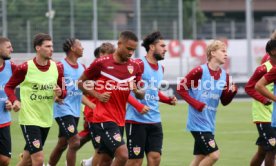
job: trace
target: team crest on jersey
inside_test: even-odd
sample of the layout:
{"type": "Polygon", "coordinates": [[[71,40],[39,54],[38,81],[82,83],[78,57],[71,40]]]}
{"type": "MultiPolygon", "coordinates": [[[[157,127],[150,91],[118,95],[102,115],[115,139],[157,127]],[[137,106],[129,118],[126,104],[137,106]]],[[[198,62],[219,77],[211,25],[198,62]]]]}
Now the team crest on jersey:
{"type": "Polygon", "coordinates": [[[127,68],[130,74],[132,74],[134,70],[134,67],[132,66],[128,66],[127,68]]]}
{"type": "Polygon", "coordinates": [[[212,140],[207,143],[213,148],[215,148],[215,142],[216,141],[212,140]]]}
{"type": "Polygon", "coordinates": [[[141,148],[139,147],[133,147],[133,151],[136,156],[138,156],[140,154],[141,150],[141,148]]]}
{"type": "Polygon", "coordinates": [[[71,125],[67,128],[69,132],[74,133],[75,129],[73,125],[71,125]]]}
{"type": "Polygon", "coordinates": [[[269,142],[271,146],[275,146],[276,142],[275,138],[271,138],[270,140],[269,138],[269,142]]]}
{"type": "Polygon", "coordinates": [[[40,146],[40,141],[38,140],[36,140],[31,143],[35,146],[33,147],[39,148],[40,146]]]}
{"type": "Polygon", "coordinates": [[[118,133],[119,134],[115,134],[113,137],[116,141],[121,142],[122,139],[120,134],[118,133]]]}
{"type": "Polygon", "coordinates": [[[95,141],[98,143],[100,143],[101,138],[102,137],[98,136],[96,138],[95,136],[95,141]]]}

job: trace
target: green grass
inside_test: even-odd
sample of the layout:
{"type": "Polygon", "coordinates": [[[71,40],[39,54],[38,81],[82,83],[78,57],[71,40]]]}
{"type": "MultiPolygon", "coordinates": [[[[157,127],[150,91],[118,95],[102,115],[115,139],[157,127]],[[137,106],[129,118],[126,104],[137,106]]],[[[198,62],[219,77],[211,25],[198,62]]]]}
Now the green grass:
{"type": "MultiPolygon", "coordinates": [[[[238,102],[236,101],[225,107],[220,106],[218,110],[217,116],[216,141],[219,147],[221,154],[220,158],[216,165],[221,166],[240,166],[249,165],[250,160],[256,149],[255,143],[257,136],[257,130],[251,119],[251,106],[250,102],[238,102]]],[[[193,157],[192,153],[193,149],[194,141],[190,133],[185,130],[187,114],[187,104],[180,104],[175,107],[161,104],[161,110],[164,136],[163,151],[161,163],[162,166],[188,166],[193,157]]],[[[23,150],[25,143],[21,130],[17,122],[17,114],[13,112],[13,123],[11,128],[13,149],[13,154],[11,164],[13,166],[18,162],[18,155],[23,150]]],[[[57,141],[57,126],[55,122],[49,133],[46,143],[44,147],[45,159],[47,161],[51,152],[57,141]]],[[[81,159],[89,157],[94,151],[90,141],[77,153],[77,165],[79,165],[81,159]]],[[[64,153],[58,165],[63,166],[65,165],[65,156],[64,153]]],[[[82,129],[82,121],[80,121],[79,129],[82,129]]],[[[146,165],[145,160],[143,165],[146,165]]]]}

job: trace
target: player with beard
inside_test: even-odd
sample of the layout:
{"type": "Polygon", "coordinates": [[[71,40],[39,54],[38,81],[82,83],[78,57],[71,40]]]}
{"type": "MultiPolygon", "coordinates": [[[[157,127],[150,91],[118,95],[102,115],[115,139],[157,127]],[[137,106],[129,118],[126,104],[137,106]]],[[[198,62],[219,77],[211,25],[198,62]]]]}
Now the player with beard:
{"type": "Polygon", "coordinates": [[[129,166],[141,166],[144,158],[144,153],[146,153],[147,161],[147,165],[152,166],[160,165],[161,157],[161,153],[163,141],[163,135],[160,112],[158,102],[160,101],[172,105],[176,105],[176,97],[168,97],[162,94],[159,90],[163,76],[164,69],[163,68],[159,61],[164,59],[166,51],[166,46],[163,39],[161,33],[157,31],[152,33],[145,37],[142,44],[145,48],[147,52],[146,56],[145,56],[138,60],[136,60],[139,64],[142,74],[143,85],[145,90],[145,98],[139,101],[143,104],[149,107],[151,109],[145,114],[141,114],[131,105],[127,105],[126,124],[126,128],[127,144],[129,155],[129,159],[126,165],[129,166]]]}
{"type": "Polygon", "coordinates": [[[12,74],[15,70],[16,69],[16,65],[12,62],[10,60],[11,56],[10,56],[13,51],[13,49],[11,43],[9,39],[4,37],[0,37],[0,165],[3,166],[8,166],[10,161],[11,155],[11,139],[10,132],[11,116],[9,111],[11,110],[12,106],[12,104],[8,99],[5,92],[4,91],[4,87],[10,78],[12,74]]]}
{"type": "Polygon", "coordinates": [[[18,165],[23,166],[31,165],[34,166],[39,166],[43,165],[44,158],[43,147],[53,120],[53,110],[54,98],[64,98],[66,95],[66,90],[61,90],[62,85],[63,71],[62,66],[57,64],[51,60],[53,49],[53,45],[51,37],[47,34],[40,33],[34,36],[33,44],[36,54],[35,58],[19,65],[8,82],[5,87],[5,91],[9,99],[12,103],[13,111],[19,111],[19,116],[18,118],[26,143],[23,154],[23,158],[18,165]],[[20,91],[21,103],[17,98],[15,94],[15,89],[17,85],[20,85],[20,91]]]}

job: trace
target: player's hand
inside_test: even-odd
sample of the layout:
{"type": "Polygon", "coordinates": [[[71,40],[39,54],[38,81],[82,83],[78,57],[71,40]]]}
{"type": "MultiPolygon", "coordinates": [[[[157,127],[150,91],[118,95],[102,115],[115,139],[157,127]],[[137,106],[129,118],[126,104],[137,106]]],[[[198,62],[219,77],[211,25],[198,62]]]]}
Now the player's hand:
{"type": "Polygon", "coordinates": [[[110,97],[112,92],[105,92],[100,94],[96,97],[100,100],[98,101],[104,102],[104,103],[109,101],[110,97]]]}
{"type": "Polygon", "coordinates": [[[6,100],[5,103],[5,110],[10,111],[12,110],[12,104],[10,100],[6,100]]]}
{"type": "Polygon", "coordinates": [[[57,84],[53,90],[55,95],[56,96],[58,97],[62,95],[62,91],[60,87],[59,87],[57,84]]]}
{"type": "Polygon", "coordinates": [[[229,91],[233,92],[231,93],[237,92],[238,88],[233,82],[229,88],[229,91]]]}
{"type": "Polygon", "coordinates": [[[176,105],[177,103],[177,98],[174,96],[170,97],[171,99],[170,105],[171,104],[172,105],[176,105]]]}
{"type": "Polygon", "coordinates": [[[18,112],[20,110],[21,106],[21,105],[20,101],[16,100],[15,100],[12,106],[12,109],[16,112],[18,112]]]}
{"type": "Polygon", "coordinates": [[[139,113],[144,114],[146,114],[150,109],[151,108],[145,105],[144,106],[141,112],[139,113]]]}
{"type": "Polygon", "coordinates": [[[135,94],[138,90],[137,85],[136,85],[134,80],[132,80],[129,82],[129,86],[130,90],[132,90],[135,94]]]}
{"type": "Polygon", "coordinates": [[[95,82],[91,80],[86,80],[83,85],[86,90],[90,90],[94,89],[95,85],[95,82]]]}
{"type": "Polygon", "coordinates": [[[95,110],[96,105],[92,102],[90,102],[86,105],[93,110],[94,108],[95,110]]]}
{"type": "Polygon", "coordinates": [[[197,109],[200,113],[201,112],[206,108],[207,108],[207,105],[205,103],[201,102],[196,106],[196,111],[197,109]]]}
{"type": "Polygon", "coordinates": [[[272,104],[272,101],[268,99],[267,99],[265,103],[263,104],[267,106],[272,104]]]}
{"type": "Polygon", "coordinates": [[[58,98],[60,97],[55,96],[55,102],[59,104],[64,104],[63,100],[64,101],[65,100],[58,98]]]}

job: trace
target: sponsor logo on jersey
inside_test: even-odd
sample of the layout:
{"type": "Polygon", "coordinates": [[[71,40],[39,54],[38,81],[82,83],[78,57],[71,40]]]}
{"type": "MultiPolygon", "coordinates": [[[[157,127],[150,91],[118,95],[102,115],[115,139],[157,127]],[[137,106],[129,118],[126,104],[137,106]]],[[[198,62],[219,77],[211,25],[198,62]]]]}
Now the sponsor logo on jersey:
{"type": "Polygon", "coordinates": [[[138,156],[140,154],[141,150],[141,148],[139,147],[133,147],[133,151],[136,156],[138,156]]]}
{"type": "Polygon", "coordinates": [[[71,126],[67,126],[69,127],[67,128],[69,132],[74,133],[75,129],[73,125],[69,125],[71,126]]]}
{"type": "Polygon", "coordinates": [[[30,99],[33,101],[37,100],[41,101],[42,100],[53,100],[54,96],[52,95],[47,95],[49,96],[45,95],[40,95],[35,93],[37,92],[33,93],[30,94],[30,99]]]}
{"type": "Polygon", "coordinates": [[[213,148],[215,148],[215,144],[216,145],[214,140],[212,140],[207,143],[213,148]]]}
{"type": "Polygon", "coordinates": [[[33,83],[32,88],[34,91],[43,90],[53,90],[54,88],[55,87],[51,84],[34,84],[33,83]]]}
{"type": "Polygon", "coordinates": [[[275,146],[276,142],[275,138],[273,138],[269,139],[269,141],[270,145],[275,146]]]}
{"type": "Polygon", "coordinates": [[[116,141],[121,142],[122,139],[120,134],[118,133],[119,134],[115,134],[113,137],[116,141]]]}
{"type": "Polygon", "coordinates": [[[40,146],[40,141],[38,140],[36,140],[31,143],[35,146],[33,147],[39,148],[40,146]]]}

